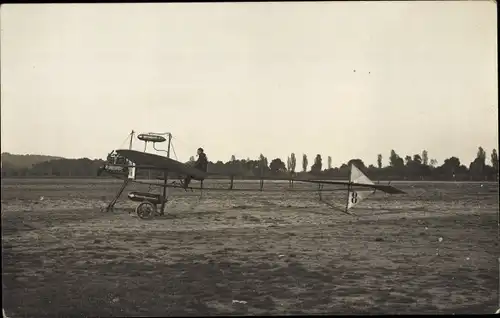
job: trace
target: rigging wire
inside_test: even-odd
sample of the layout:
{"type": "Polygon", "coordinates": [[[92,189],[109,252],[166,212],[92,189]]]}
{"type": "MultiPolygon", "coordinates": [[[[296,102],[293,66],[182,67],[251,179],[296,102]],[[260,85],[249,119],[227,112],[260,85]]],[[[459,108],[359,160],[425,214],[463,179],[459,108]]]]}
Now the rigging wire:
{"type": "Polygon", "coordinates": [[[126,142],[130,139],[130,134],[131,136],[130,132],[121,144],[120,144],[119,148],[122,148],[126,142]]]}
{"type": "Polygon", "coordinates": [[[157,149],[155,145],[157,144],[154,142],[153,143],[153,149],[159,152],[167,152],[168,154],[168,150],[162,149],[157,149]]]}
{"type": "Polygon", "coordinates": [[[176,154],[173,142],[171,142],[171,147],[175,157],[178,162],[178,158],[176,154]]]}

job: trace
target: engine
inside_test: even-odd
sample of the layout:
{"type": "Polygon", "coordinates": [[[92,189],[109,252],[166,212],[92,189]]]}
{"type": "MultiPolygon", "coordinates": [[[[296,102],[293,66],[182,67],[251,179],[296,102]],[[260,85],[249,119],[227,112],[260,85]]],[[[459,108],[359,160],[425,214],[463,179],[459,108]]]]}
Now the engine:
{"type": "Polygon", "coordinates": [[[122,156],[119,155],[113,151],[107,155],[106,164],[98,169],[97,176],[101,175],[104,171],[111,174],[128,175],[128,163],[126,159],[122,156]]]}

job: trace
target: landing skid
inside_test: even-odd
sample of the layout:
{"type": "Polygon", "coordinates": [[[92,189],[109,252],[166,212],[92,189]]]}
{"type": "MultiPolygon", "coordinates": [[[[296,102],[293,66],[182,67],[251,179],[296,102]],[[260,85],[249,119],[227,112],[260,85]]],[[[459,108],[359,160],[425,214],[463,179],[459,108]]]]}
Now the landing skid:
{"type": "Polygon", "coordinates": [[[130,181],[129,179],[125,179],[122,185],[117,193],[113,199],[107,206],[105,209],[105,212],[109,212],[114,210],[114,207],[119,198],[129,183],[130,181]]]}

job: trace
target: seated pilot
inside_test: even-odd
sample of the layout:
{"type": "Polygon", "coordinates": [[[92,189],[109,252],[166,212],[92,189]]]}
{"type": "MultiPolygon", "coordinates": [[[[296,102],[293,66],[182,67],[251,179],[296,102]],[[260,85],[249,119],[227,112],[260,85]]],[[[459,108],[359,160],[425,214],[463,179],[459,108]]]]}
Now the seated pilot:
{"type": "MultiPolygon", "coordinates": [[[[206,172],[207,172],[208,162],[206,154],[204,152],[203,148],[199,147],[197,151],[198,158],[194,165],[195,168],[201,171],[206,172]]],[[[187,176],[184,180],[184,188],[187,188],[190,182],[193,177],[191,176],[187,176]]]]}

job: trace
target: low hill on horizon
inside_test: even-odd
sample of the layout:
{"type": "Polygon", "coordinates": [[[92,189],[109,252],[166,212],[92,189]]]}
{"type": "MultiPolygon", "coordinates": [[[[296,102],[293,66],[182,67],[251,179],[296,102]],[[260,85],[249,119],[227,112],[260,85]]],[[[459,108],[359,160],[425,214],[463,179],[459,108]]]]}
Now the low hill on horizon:
{"type": "Polygon", "coordinates": [[[44,162],[49,161],[61,159],[65,159],[64,157],[45,155],[37,155],[31,154],[23,155],[13,154],[6,152],[1,153],[2,167],[25,168],[31,168],[33,165],[44,162]]]}

